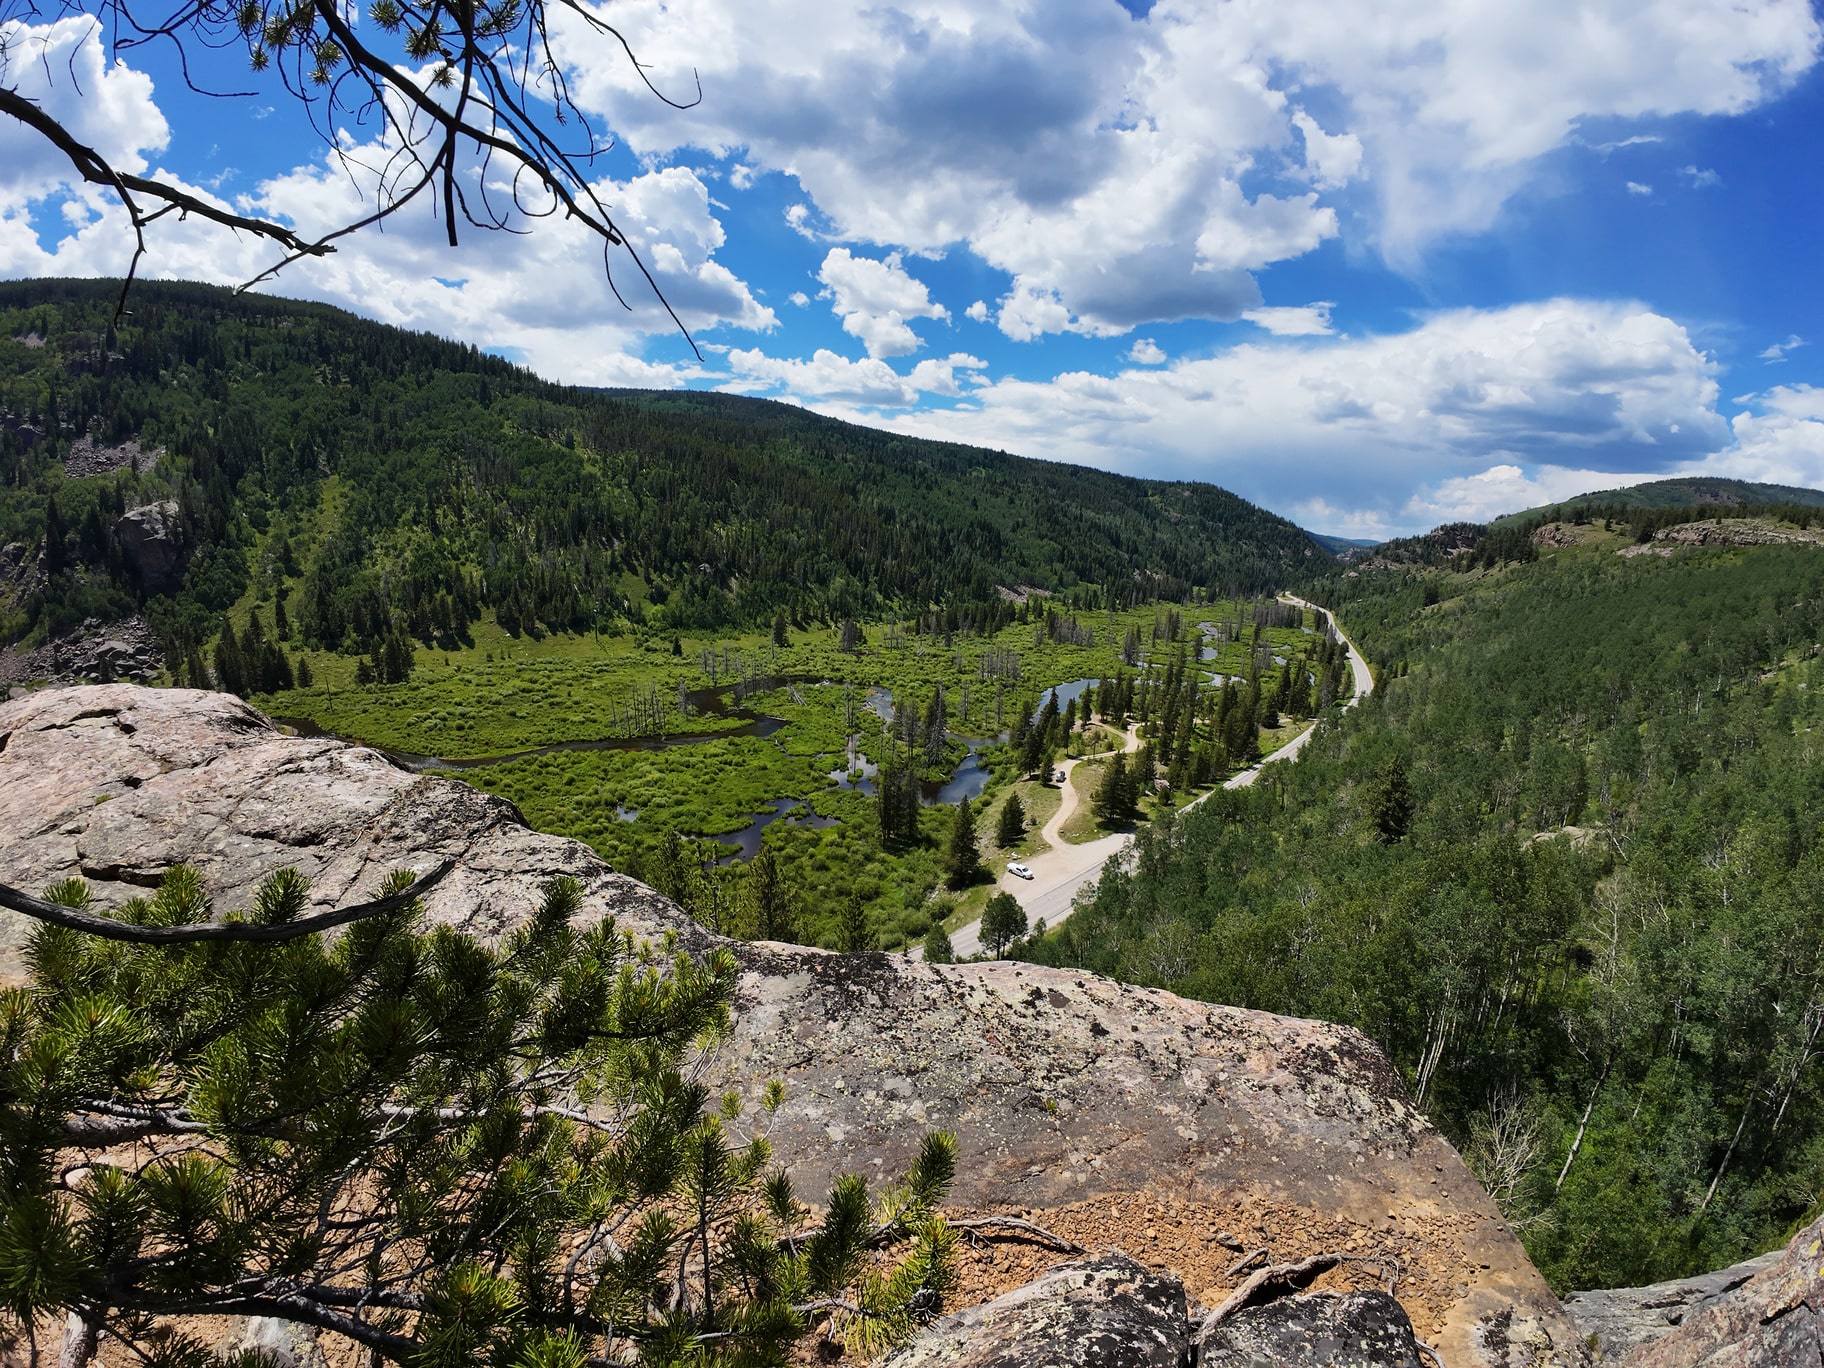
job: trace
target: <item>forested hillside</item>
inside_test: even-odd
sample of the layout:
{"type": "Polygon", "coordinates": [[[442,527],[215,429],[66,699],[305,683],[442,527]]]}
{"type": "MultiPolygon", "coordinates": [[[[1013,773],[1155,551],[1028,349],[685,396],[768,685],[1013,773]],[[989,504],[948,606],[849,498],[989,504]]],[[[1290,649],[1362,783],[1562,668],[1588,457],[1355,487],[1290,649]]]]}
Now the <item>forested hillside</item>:
{"type": "Polygon", "coordinates": [[[1599,518],[1605,510],[1673,510],[1705,505],[1729,507],[1781,505],[1824,507],[1824,491],[1802,487],[1710,477],[1679,477],[1610,490],[1595,491],[1550,505],[1511,514],[1493,520],[1496,529],[1531,521],[1542,522],[1594,512],[1599,518]]]}
{"type": "Polygon", "coordinates": [[[141,606],[182,662],[253,584],[314,647],[376,653],[388,639],[455,640],[488,608],[509,631],[681,629],[934,611],[952,627],[990,628],[1006,616],[1002,587],[1038,586],[1092,607],[1184,594],[1193,586],[1268,589],[1322,553],[1294,526],[1210,485],[1152,482],[877,432],[767,402],[720,396],[609,394],[557,387],[475,349],[370,323],[326,307],[181,284],[136,285],[129,318],[110,322],[118,287],[105,281],[0,284],[0,544],[15,548],[0,575],[0,641],[53,635],[90,616],[112,619],[141,606]],[[164,500],[173,501],[174,582],[150,578],[123,541],[122,514],[164,500]]]}
{"type": "Polygon", "coordinates": [[[1027,952],[1038,961],[1093,969],[1199,998],[1356,1024],[1387,1047],[1422,1103],[1462,1148],[1556,1285],[1634,1284],[1720,1266],[1780,1241],[1819,1203],[1824,1167],[1818,1050],[1824,1023],[1824,727],[1824,551],[1814,546],[1694,549],[1670,557],[1618,555],[1627,535],[1586,528],[1595,541],[1492,570],[1371,570],[1318,587],[1377,667],[1381,684],[1367,705],[1323,727],[1298,764],[1272,768],[1255,789],[1218,793],[1171,828],[1143,832],[1130,872],[1104,876],[1092,905],[1027,952]]]}

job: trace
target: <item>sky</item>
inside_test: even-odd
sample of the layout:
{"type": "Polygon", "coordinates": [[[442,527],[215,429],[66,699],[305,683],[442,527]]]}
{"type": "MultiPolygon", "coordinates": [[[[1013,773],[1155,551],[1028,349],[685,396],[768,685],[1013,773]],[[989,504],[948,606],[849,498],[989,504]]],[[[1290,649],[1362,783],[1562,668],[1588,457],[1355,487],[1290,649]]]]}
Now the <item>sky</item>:
{"type": "MultiPolygon", "coordinates": [[[[1321,533],[1380,538],[1666,475],[1709,474],[1824,487],[1824,29],[1808,0],[1222,0],[912,0],[893,6],[806,0],[618,0],[602,7],[661,92],[701,100],[680,111],[646,91],[620,45],[562,18],[557,42],[575,100],[617,143],[589,172],[697,348],[620,260],[610,289],[598,240],[552,217],[517,235],[466,232],[453,250],[431,208],[412,210],[261,287],[469,341],[565,383],[718,389],[785,400],[871,425],[1152,477],[1211,480],[1321,533]]],[[[194,94],[169,50],[112,53],[93,22],[0,23],[0,84],[32,97],[122,169],[169,176],[216,200],[317,233],[371,209],[373,185],[330,149],[274,78],[249,73],[243,51],[192,52],[194,94]]],[[[0,118],[0,277],[118,275],[132,250],[119,210],[24,129],[0,118]]],[[[174,217],[150,229],[143,274],[241,284],[273,264],[273,247],[174,217]]],[[[382,135],[350,116],[334,124],[344,151],[370,152],[382,135]]]]}

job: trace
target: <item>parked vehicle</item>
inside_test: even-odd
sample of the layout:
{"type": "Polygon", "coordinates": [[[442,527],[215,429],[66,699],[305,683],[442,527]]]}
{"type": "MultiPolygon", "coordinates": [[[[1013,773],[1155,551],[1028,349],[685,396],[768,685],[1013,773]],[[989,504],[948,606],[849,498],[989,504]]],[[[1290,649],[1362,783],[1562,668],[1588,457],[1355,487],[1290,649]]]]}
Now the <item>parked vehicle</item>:
{"type": "Polygon", "coordinates": [[[1034,878],[1033,873],[1027,865],[1017,862],[1007,865],[1007,873],[1023,879],[1030,880],[1034,878]]]}

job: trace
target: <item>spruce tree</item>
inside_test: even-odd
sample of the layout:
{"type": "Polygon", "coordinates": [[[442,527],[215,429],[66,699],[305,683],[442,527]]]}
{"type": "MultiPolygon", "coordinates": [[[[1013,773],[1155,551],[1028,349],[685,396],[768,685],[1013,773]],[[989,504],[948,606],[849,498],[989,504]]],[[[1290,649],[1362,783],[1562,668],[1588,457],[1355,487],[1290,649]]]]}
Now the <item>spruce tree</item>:
{"type": "Polygon", "coordinates": [[[1026,933],[1028,924],[1025,912],[1011,893],[999,892],[989,899],[980,922],[980,934],[983,945],[988,946],[997,959],[1009,944],[1026,933]]]}
{"type": "Polygon", "coordinates": [[[1404,760],[1398,754],[1387,761],[1364,789],[1364,813],[1378,841],[1385,844],[1396,843],[1408,833],[1415,805],[1406,774],[1404,760]]]}
{"type": "Polygon", "coordinates": [[[948,885],[954,889],[960,889],[975,881],[981,870],[980,855],[972,806],[966,795],[959,803],[954,812],[945,852],[944,863],[948,885]]]}
{"type": "Polygon", "coordinates": [[[925,934],[922,943],[922,957],[926,963],[946,964],[955,962],[955,954],[951,940],[940,921],[934,921],[925,934]]]}
{"type": "Polygon", "coordinates": [[[1092,807],[1099,820],[1105,824],[1115,824],[1126,820],[1131,814],[1132,805],[1125,753],[1117,753],[1105,766],[1092,799],[1092,807]]]}
{"type": "Polygon", "coordinates": [[[0,887],[0,901],[39,920],[28,949],[33,984],[0,996],[0,1316],[29,1336],[67,1325],[62,1363],[89,1363],[100,1327],[143,1363],[230,1368],[191,1328],[226,1314],[263,1316],[344,1336],[372,1363],[580,1368],[586,1362],[689,1362],[717,1368],[795,1360],[817,1326],[862,1359],[906,1340],[952,1289],[954,1237],[936,1209],[955,1171],[954,1139],[930,1135],[905,1178],[876,1196],[859,1177],[838,1178],[815,1220],[771,1161],[765,1123],[785,1098],[781,1084],[715,1106],[700,1076],[705,1051],[728,1032],[738,963],[723,949],[697,959],[637,943],[610,919],[580,927],[581,884],[557,878],[527,921],[495,946],[427,922],[416,895],[442,875],[394,874],[375,903],[313,914],[306,882],[290,869],[267,878],[247,913],[217,919],[196,872],[177,865],[152,897],[103,915],[75,879],[36,899],[0,887]]]}
{"type": "Polygon", "coordinates": [[[859,893],[851,892],[844,906],[839,927],[839,949],[845,953],[856,953],[875,949],[874,938],[869,928],[866,910],[859,893]]]}
{"type": "Polygon", "coordinates": [[[67,536],[67,527],[54,495],[47,498],[45,514],[45,538],[43,552],[46,573],[54,577],[65,569],[68,562],[66,542],[67,536]]]}
{"type": "Polygon", "coordinates": [[[748,866],[747,877],[751,905],[753,938],[775,941],[791,941],[796,936],[796,919],[792,905],[791,892],[778,866],[777,859],[772,849],[764,846],[748,866]]]}
{"type": "Polygon", "coordinates": [[[1025,813],[1018,793],[1011,793],[1003,804],[999,812],[996,835],[996,845],[1003,850],[1010,850],[1017,846],[1025,835],[1025,813]]]}

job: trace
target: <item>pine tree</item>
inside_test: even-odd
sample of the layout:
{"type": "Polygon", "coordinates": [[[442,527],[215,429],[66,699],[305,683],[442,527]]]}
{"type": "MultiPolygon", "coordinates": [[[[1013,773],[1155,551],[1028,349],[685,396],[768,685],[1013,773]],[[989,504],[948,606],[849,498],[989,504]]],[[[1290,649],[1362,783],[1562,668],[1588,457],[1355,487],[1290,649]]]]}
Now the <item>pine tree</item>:
{"type": "Polygon", "coordinates": [[[774,645],[781,648],[789,647],[790,643],[786,613],[782,608],[776,613],[772,626],[772,640],[774,645]]]}
{"type": "Polygon", "coordinates": [[[231,621],[225,620],[220,637],[214,650],[214,673],[219,686],[225,692],[244,697],[250,690],[246,674],[242,649],[231,621]]]}
{"type": "Polygon", "coordinates": [[[275,595],[274,608],[275,634],[280,641],[289,641],[291,637],[291,629],[285,601],[286,596],[282,590],[275,595]]]}
{"type": "Polygon", "coordinates": [[[852,892],[844,906],[839,927],[839,949],[846,954],[873,950],[875,946],[874,938],[869,928],[867,913],[859,893],[852,892]]]}
{"type": "Polygon", "coordinates": [[[947,881],[951,888],[958,889],[965,887],[976,879],[981,869],[980,857],[974,817],[969,799],[965,796],[955,809],[944,857],[947,881]]]}
{"type": "Polygon", "coordinates": [[[1003,850],[1010,850],[1017,846],[1025,835],[1025,813],[1018,793],[1011,793],[1000,808],[996,834],[996,845],[1003,850]]]}
{"type": "Polygon", "coordinates": [[[1132,813],[1132,801],[1125,754],[1117,753],[1105,766],[1092,799],[1092,807],[1099,820],[1105,824],[1114,824],[1127,820],[1132,813]]]}
{"type": "Polygon", "coordinates": [[[1396,843],[1408,833],[1415,807],[1403,759],[1398,754],[1389,760],[1364,789],[1364,812],[1377,840],[1385,844],[1396,843]]]}
{"type": "Polygon", "coordinates": [[[697,959],[635,943],[609,919],[579,927],[584,889],[573,879],[552,880],[529,919],[495,946],[428,922],[415,895],[441,875],[394,874],[375,903],[312,915],[307,883],[289,868],[269,877],[240,918],[216,919],[199,877],[181,864],[166,874],[155,896],[102,915],[80,879],[55,886],[43,902],[7,893],[41,922],[30,939],[31,989],[0,997],[0,1232],[1,1315],[14,1332],[69,1321],[63,1362],[88,1363],[101,1324],[141,1363],[230,1368],[185,1322],[233,1306],[354,1340],[369,1363],[546,1367],[657,1358],[719,1368],[796,1360],[819,1325],[860,1360],[904,1342],[952,1289],[954,1236],[936,1210],[956,1168],[953,1137],[929,1135],[905,1178],[877,1196],[857,1177],[839,1178],[814,1219],[772,1161],[762,1124],[785,1098],[775,1081],[752,1117],[736,1102],[716,1107],[697,1077],[703,1043],[727,1032],[739,965],[725,949],[697,959]],[[110,1154],[67,1185],[71,1151],[110,1154]]]}
{"type": "Polygon", "coordinates": [[[752,913],[753,938],[774,941],[791,941],[796,936],[796,923],[790,889],[783,877],[773,850],[765,845],[748,866],[747,875],[752,913]]]}
{"type": "Polygon", "coordinates": [[[54,495],[47,499],[45,514],[45,524],[44,561],[47,574],[54,577],[67,567],[67,528],[54,495]]]}
{"type": "Polygon", "coordinates": [[[984,910],[980,924],[980,938],[998,959],[1009,944],[1025,934],[1028,928],[1027,917],[1017,900],[1010,893],[1000,892],[990,898],[984,910]]]}
{"type": "Polygon", "coordinates": [[[308,657],[300,653],[296,660],[295,674],[296,686],[301,689],[308,689],[314,687],[314,676],[308,657]]]}
{"type": "Polygon", "coordinates": [[[926,963],[939,964],[946,964],[955,962],[955,954],[951,940],[940,921],[934,921],[925,934],[922,943],[922,957],[926,963]]]}
{"type": "Polygon", "coordinates": [[[694,915],[697,868],[689,857],[682,837],[676,829],[668,827],[661,836],[658,850],[642,871],[645,882],[661,894],[676,903],[685,911],[694,915]]]}

